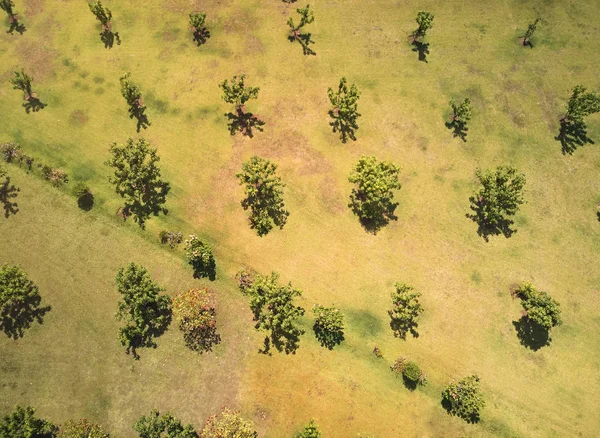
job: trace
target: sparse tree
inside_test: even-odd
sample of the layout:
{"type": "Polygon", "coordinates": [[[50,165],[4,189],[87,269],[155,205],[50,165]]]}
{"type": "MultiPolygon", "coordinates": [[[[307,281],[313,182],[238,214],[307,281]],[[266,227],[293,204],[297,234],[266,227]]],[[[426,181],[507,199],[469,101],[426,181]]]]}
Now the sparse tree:
{"type": "Polygon", "coordinates": [[[344,324],[343,322],[344,316],[340,309],[333,307],[326,307],[319,305],[315,305],[313,308],[313,313],[315,317],[315,322],[313,327],[317,340],[324,346],[331,350],[335,345],[339,345],[344,339],[344,324]]]}
{"type": "Polygon", "coordinates": [[[22,91],[24,95],[24,99],[23,106],[27,113],[36,112],[47,106],[38,99],[36,93],[33,92],[31,84],[33,80],[33,78],[26,74],[22,68],[20,72],[16,71],[14,73],[14,77],[10,79],[10,83],[13,85],[13,89],[22,91]]]}
{"type": "Polygon", "coordinates": [[[448,128],[453,130],[454,137],[460,137],[464,142],[466,139],[468,129],[467,125],[472,116],[472,112],[469,98],[465,98],[460,104],[453,100],[449,103],[453,111],[450,122],[445,124],[448,128]]]}
{"type": "Polygon", "coordinates": [[[402,188],[398,179],[400,168],[391,162],[385,161],[378,162],[376,158],[363,156],[355,166],[349,177],[349,182],[356,184],[351,193],[349,206],[359,218],[362,225],[369,231],[375,234],[391,220],[398,220],[394,213],[398,205],[394,200],[393,190],[402,188]]]}
{"type": "Polygon", "coordinates": [[[304,309],[294,305],[293,299],[302,295],[301,291],[292,287],[290,282],[287,286],[278,286],[279,274],[274,272],[268,276],[256,275],[251,285],[242,291],[250,297],[250,306],[256,322],[255,329],[268,332],[264,342],[264,348],[261,352],[270,355],[271,344],[280,352],[285,351],[286,354],[294,354],[298,347],[300,335],[305,332],[297,326],[297,319],[304,315],[304,309]]]}
{"type": "Polygon", "coordinates": [[[194,270],[194,278],[201,278],[206,277],[213,281],[216,277],[216,265],[212,250],[208,244],[200,239],[193,233],[185,243],[186,258],[194,270]]]}
{"type": "Polygon", "coordinates": [[[571,97],[568,102],[566,114],[560,120],[560,129],[559,134],[555,139],[561,142],[563,154],[567,153],[572,154],[578,146],[582,146],[588,143],[593,143],[593,140],[588,137],[587,132],[587,127],[584,118],[595,113],[600,112],[600,96],[593,92],[586,92],[586,88],[578,84],[574,89],[571,97]]]}
{"type": "Polygon", "coordinates": [[[305,425],[304,430],[301,432],[295,435],[295,438],[321,438],[322,434],[319,429],[314,419],[311,419],[307,425],[305,425]]]}
{"type": "Polygon", "coordinates": [[[143,416],[133,425],[133,429],[137,432],[140,438],[198,438],[198,435],[192,425],[190,424],[184,426],[181,421],[168,412],[161,415],[158,410],[152,410],[148,416],[143,416]]]}
{"type": "Polygon", "coordinates": [[[222,99],[227,103],[234,105],[234,109],[235,113],[229,112],[227,116],[229,120],[228,124],[231,136],[239,131],[244,135],[252,137],[254,128],[263,131],[264,122],[258,116],[246,111],[245,106],[246,102],[250,100],[258,98],[259,88],[257,87],[246,86],[245,81],[246,76],[243,74],[239,76],[235,75],[231,80],[225,80],[219,85],[223,92],[222,99]]]}
{"type": "Polygon", "coordinates": [[[147,108],[144,104],[141,92],[138,86],[130,82],[131,73],[127,73],[120,77],[121,94],[125,99],[129,107],[129,115],[131,119],[135,118],[137,121],[137,133],[143,128],[144,129],[151,125],[145,112],[147,108]]]}
{"type": "Polygon", "coordinates": [[[59,428],[47,420],[35,417],[35,410],[29,406],[26,407],[16,406],[14,411],[10,414],[5,416],[0,423],[0,437],[5,438],[55,438],[59,428]]]}
{"type": "Polygon", "coordinates": [[[68,420],[65,424],[61,425],[58,434],[57,438],[109,438],[109,434],[104,431],[101,425],[93,423],[86,419],[82,419],[78,421],[68,420]]]}
{"type": "Polygon", "coordinates": [[[417,14],[416,21],[419,25],[418,29],[413,32],[413,41],[421,41],[425,36],[428,30],[432,27],[433,23],[434,15],[429,12],[421,11],[417,14]]]}
{"type": "Polygon", "coordinates": [[[170,187],[168,183],[161,180],[161,173],[156,163],[160,160],[155,149],[151,148],[149,142],[143,138],[138,139],[136,143],[130,137],[122,147],[113,142],[110,148],[111,157],[105,164],[114,169],[114,176],[109,177],[108,181],[115,186],[116,193],[126,200],[122,211],[125,218],[132,214],[135,221],[144,229],[145,223],[152,215],[157,216],[162,213],[167,215],[168,211],[164,206],[170,187]]]}
{"type": "Polygon", "coordinates": [[[533,35],[537,29],[538,23],[540,20],[540,18],[537,18],[534,22],[528,25],[528,28],[525,34],[522,38],[522,42],[523,46],[528,46],[533,47],[532,42],[531,44],[531,39],[533,35]]]}
{"type": "Polygon", "coordinates": [[[64,184],[68,184],[69,180],[68,176],[64,170],[56,168],[46,165],[41,165],[42,175],[47,181],[51,183],[53,187],[60,187],[64,185],[64,184]]]}
{"type": "Polygon", "coordinates": [[[406,339],[406,335],[410,332],[414,337],[418,337],[417,329],[419,316],[423,313],[423,309],[419,301],[421,294],[413,289],[414,288],[403,283],[395,283],[395,290],[391,293],[392,298],[393,308],[388,313],[391,319],[390,326],[394,332],[394,336],[406,339]]]}
{"type": "Polygon", "coordinates": [[[208,418],[204,427],[198,436],[201,438],[254,438],[258,437],[258,433],[254,429],[254,424],[250,421],[245,419],[239,415],[239,413],[224,407],[219,416],[215,415],[208,418]]]}
{"type": "Polygon", "coordinates": [[[0,0],[0,9],[6,12],[10,26],[9,30],[6,32],[12,34],[15,30],[21,34],[23,34],[26,29],[24,25],[19,22],[18,15],[14,12],[13,8],[15,7],[13,0],[0,0]]]}
{"type": "Polygon", "coordinates": [[[121,44],[121,40],[119,36],[118,32],[112,33],[112,14],[110,10],[102,5],[101,0],[96,0],[88,4],[89,8],[96,18],[101,24],[101,34],[100,32],[101,40],[105,45],[106,48],[111,48],[116,40],[118,46],[121,44]]]}
{"type": "Polygon", "coordinates": [[[183,333],[186,346],[192,350],[201,353],[211,351],[213,346],[219,344],[221,340],[220,336],[216,331],[216,314],[214,298],[206,289],[191,289],[177,295],[172,302],[173,315],[179,328],[183,333]]]}
{"type": "Polygon", "coordinates": [[[240,184],[245,186],[245,196],[241,203],[244,210],[250,210],[249,220],[252,229],[261,237],[269,233],[275,226],[282,229],[286,223],[289,213],[285,208],[283,197],[283,189],[285,185],[276,174],[277,165],[256,155],[242,165],[242,172],[236,174],[240,184]]]}
{"type": "Polygon", "coordinates": [[[476,170],[476,175],[482,186],[470,199],[472,213],[466,216],[478,224],[478,234],[488,241],[490,235],[497,235],[502,234],[507,238],[517,231],[510,228],[514,222],[510,217],[514,216],[523,202],[523,191],[526,180],[524,174],[518,174],[514,167],[499,166],[493,171],[476,170]]]}
{"type": "Polygon", "coordinates": [[[9,218],[11,215],[15,215],[19,211],[17,202],[14,201],[17,197],[20,189],[11,183],[11,179],[7,172],[5,168],[0,163],[0,202],[3,206],[5,218],[9,218]]]}
{"type": "Polygon", "coordinates": [[[333,119],[330,123],[334,133],[339,131],[342,142],[346,143],[348,138],[356,141],[355,131],[358,130],[357,119],[362,115],[357,112],[357,103],[360,96],[360,93],[354,84],[348,87],[346,78],[342,77],[336,92],[331,88],[328,89],[328,97],[333,107],[329,112],[330,117],[333,119]]]}
{"type": "Polygon", "coordinates": [[[480,390],[480,380],[478,376],[473,375],[463,379],[458,382],[452,382],[446,387],[442,393],[442,404],[449,413],[449,414],[457,416],[470,423],[478,422],[480,418],[480,413],[486,404],[480,390]]]}
{"type": "Polygon", "coordinates": [[[135,359],[139,359],[137,348],[157,348],[154,339],[162,335],[167,329],[171,321],[172,316],[169,296],[159,294],[164,290],[153,281],[144,267],[131,263],[126,267],[119,270],[116,277],[117,290],[123,298],[118,304],[117,319],[126,321],[125,327],[120,328],[119,337],[122,345],[126,347],[127,354],[132,353],[135,359]]]}
{"type": "Polygon", "coordinates": [[[197,44],[199,46],[205,43],[210,36],[210,32],[207,28],[205,23],[206,17],[206,13],[199,12],[189,13],[190,25],[191,29],[193,33],[193,39],[197,44]]]}
{"type": "Polygon", "coordinates": [[[317,55],[308,45],[315,43],[311,39],[311,33],[303,31],[304,26],[313,22],[314,20],[314,14],[310,9],[309,3],[305,8],[299,8],[295,11],[301,16],[298,25],[295,24],[292,17],[289,17],[287,23],[290,28],[288,39],[292,42],[298,41],[302,46],[304,55],[317,55]]]}

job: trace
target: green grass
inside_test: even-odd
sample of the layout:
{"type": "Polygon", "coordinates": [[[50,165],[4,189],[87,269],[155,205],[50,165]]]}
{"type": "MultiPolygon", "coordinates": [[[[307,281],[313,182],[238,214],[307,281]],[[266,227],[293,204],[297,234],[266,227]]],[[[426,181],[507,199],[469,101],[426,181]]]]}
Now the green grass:
{"type": "MultiPolygon", "coordinates": [[[[290,436],[313,416],[327,436],[353,436],[359,433],[380,436],[594,436],[600,428],[596,390],[599,377],[598,266],[600,262],[600,227],[596,215],[600,153],[596,145],[581,146],[572,156],[563,156],[554,137],[571,88],[580,83],[598,91],[600,13],[594,2],[456,2],[334,1],[314,3],[315,21],[311,26],[317,57],[303,57],[301,47],[287,42],[285,20],[297,7],[276,1],[202,2],[212,34],[205,47],[196,47],[186,26],[190,1],[146,2],[145,10],[118,2],[107,3],[124,44],[107,51],[100,42],[96,22],[84,3],[34,2],[18,6],[29,30],[21,37],[0,33],[0,141],[18,141],[26,152],[67,171],[73,182],[84,180],[95,193],[97,205],[90,214],[77,211],[75,200],[12,166],[10,171],[20,190],[18,215],[0,221],[0,262],[21,263],[53,308],[43,326],[33,328],[18,342],[0,339],[0,413],[27,402],[56,423],[81,416],[99,421],[118,436],[132,436],[131,423],[155,406],[199,426],[223,404],[241,409],[266,436],[290,436]],[[156,245],[161,228],[198,233],[214,246],[219,271],[214,287],[221,303],[218,315],[224,342],[212,355],[193,356],[174,327],[138,362],[125,355],[117,340],[115,273],[130,260],[145,264],[170,293],[203,283],[193,280],[179,250],[172,252],[156,245]],[[320,348],[312,333],[310,313],[303,322],[307,331],[295,356],[257,354],[262,335],[253,332],[250,311],[231,278],[243,263],[265,274],[274,269],[304,292],[302,306],[336,304],[347,314],[346,342],[332,351],[320,348]],[[164,176],[172,184],[167,217],[151,219],[145,232],[114,217],[120,202],[107,182],[108,145],[137,135],[119,91],[118,77],[128,70],[143,92],[152,126],[142,133],[158,149],[164,176]],[[511,163],[527,176],[526,203],[516,219],[518,231],[511,239],[496,237],[486,244],[465,216],[476,181],[474,169],[511,163]],[[347,207],[349,191],[348,174],[361,154],[373,154],[402,166],[398,218],[376,236],[365,233],[347,207]],[[252,153],[274,160],[286,185],[285,198],[291,214],[286,228],[259,239],[248,226],[235,173],[252,153]],[[511,322],[520,318],[520,304],[509,296],[510,284],[528,279],[562,303],[564,325],[552,331],[553,344],[534,353],[520,345],[511,322]],[[241,72],[262,91],[248,108],[266,120],[265,131],[251,139],[229,136],[224,115],[230,108],[220,100],[219,81],[241,72]],[[358,141],[343,145],[328,127],[326,88],[336,85],[343,74],[360,88],[358,141]],[[488,402],[479,425],[469,425],[446,414],[439,401],[445,383],[477,372],[488,402]],[[397,280],[413,285],[421,292],[425,312],[419,326],[420,338],[401,341],[389,329],[390,294],[397,280]],[[425,9],[435,14],[428,64],[419,61],[406,42],[418,11],[425,9]],[[448,100],[470,96],[474,109],[466,144],[453,138],[444,125],[449,113],[448,100]],[[34,89],[48,107],[36,114],[24,114],[20,94],[7,84],[13,70],[22,66],[34,76],[34,89]],[[399,354],[417,362],[429,378],[429,386],[410,393],[388,369],[399,354]],[[544,18],[530,50],[520,47],[516,39],[536,16],[544,18]],[[376,345],[384,352],[383,361],[371,354],[376,345]]],[[[590,136],[600,142],[600,120],[597,115],[588,119],[590,136]]]]}

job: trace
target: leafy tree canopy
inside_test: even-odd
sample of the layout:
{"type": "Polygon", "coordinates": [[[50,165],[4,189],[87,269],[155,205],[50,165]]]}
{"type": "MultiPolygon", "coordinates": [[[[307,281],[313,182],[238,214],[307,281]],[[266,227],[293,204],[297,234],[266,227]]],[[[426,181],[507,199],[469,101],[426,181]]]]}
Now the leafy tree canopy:
{"type": "Polygon", "coordinates": [[[140,438],[199,438],[192,425],[182,425],[181,421],[168,412],[161,415],[158,410],[154,410],[147,416],[143,416],[133,425],[133,429],[138,433],[140,438]]]}
{"type": "Polygon", "coordinates": [[[556,300],[549,296],[546,292],[535,289],[531,283],[523,283],[516,291],[517,296],[522,300],[523,307],[527,312],[527,318],[545,330],[550,330],[551,328],[562,324],[560,304],[556,300]]]}
{"type": "Polygon", "coordinates": [[[418,333],[416,330],[418,326],[418,317],[423,313],[423,309],[419,301],[421,294],[413,289],[414,288],[403,283],[396,283],[394,292],[391,293],[393,308],[388,313],[391,319],[390,326],[394,332],[394,336],[406,339],[406,335],[410,332],[414,337],[418,337],[418,333]]]}
{"type": "Polygon", "coordinates": [[[315,322],[313,328],[318,341],[324,346],[331,350],[335,345],[339,345],[344,339],[344,316],[340,309],[333,307],[326,307],[319,305],[315,305],[313,308],[313,313],[315,317],[315,322]]]}
{"type": "Polygon", "coordinates": [[[26,407],[16,406],[14,411],[10,414],[5,416],[0,423],[0,437],[5,438],[55,438],[59,428],[47,420],[35,417],[35,410],[29,406],[26,407]]]}
{"type": "Polygon", "coordinates": [[[314,15],[312,10],[310,10],[310,5],[308,5],[304,8],[299,8],[295,11],[301,16],[298,25],[295,24],[293,18],[290,16],[287,23],[290,28],[288,39],[293,42],[298,41],[301,45],[303,49],[303,53],[306,55],[313,55],[317,54],[308,46],[312,43],[314,43],[311,39],[311,34],[302,30],[304,26],[313,22],[314,20],[314,15]]]}
{"type": "Polygon", "coordinates": [[[216,331],[216,313],[213,296],[209,293],[207,289],[191,289],[181,293],[174,298],[172,303],[173,315],[178,326],[184,335],[184,340],[187,347],[194,351],[201,352],[210,351],[214,345],[219,344],[221,340],[220,336],[216,331]]]}
{"type": "Polygon", "coordinates": [[[200,239],[193,233],[185,243],[186,258],[194,270],[194,278],[201,278],[206,277],[213,281],[216,277],[216,265],[212,250],[208,244],[200,239]]]}
{"type": "Polygon", "coordinates": [[[112,19],[112,15],[111,11],[107,8],[103,6],[100,0],[96,0],[88,4],[90,10],[96,17],[100,21],[103,26],[108,26],[112,19]]]}
{"type": "Polygon", "coordinates": [[[595,113],[600,112],[600,96],[594,92],[586,92],[586,88],[578,84],[574,89],[571,97],[567,105],[566,119],[570,121],[582,121],[583,118],[595,113]]]}
{"type": "Polygon", "coordinates": [[[419,26],[415,33],[415,38],[423,38],[426,34],[427,30],[431,29],[433,24],[434,15],[429,12],[424,11],[420,11],[417,15],[416,20],[419,26]]]}
{"type": "Polygon", "coordinates": [[[360,93],[354,84],[348,87],[346,78],[342,77],[338,86],[337,90],[330,88],[328,90],[328,97],[333,107],[329,112],[330,117],[333,119],[330,123],[334,132],[340,132],[340,137],[343,143],[346,143],[348,138],[356,141],[355,131],[358,130],[357,119],[362,115],[357,112],[357,103],[360,96],[360,93]]]}
{"type": "Polygon", "coordinates": [[[151,125],[145,112],[147,108],[144,103],[144,101],[139,87],[130,81],[131,73],[128,72],[120,77],[121,94],[125,99],[129,107],[128,111],[129,113],[130,119],[137,118],[137,133],[143,128],[144,129],[151,125]]]}
{"type": "Polygon", "coordinates": [[[250,421],[246,420],[236,412],[228,408],[224,408],[218,417],[217,415],[209,417],[203,429],[199,434],[200,438],[254,438],[258,437],[258,433],[254,429],[254,424],[250,421]]]}
{"type": "Polygon", "coordinates": [[[206,18],[206,13],[200,12],[189,13],[190,27],[192,28],[194,40],[198,45],[204,44],[209,37],[210,37],[210,33],[206,26],[205,22],[206,18]]]}
{"type": "Polygon", "coordinates": [[[223,91],[222,99],[226,102],[234,105],[238,108],[244,106],[247,101],[257,98],[260,89],[257,87],[246,86],[245,81],[246,76],[243,74],[239,76],[235,75],[231,80],[225,80],[219,85],[223,91]]]}
{"type": "Polygon", "coordinates": [[[453,382],[448,385],[442,393],[442,404],[451,415],[457,416],[468,422],[473,423],[478,422],[480,418],[480,412],[486,405],[480,390],[480,380],[478,376],[473,375],[463,379],[458,382],[453,382]]]}

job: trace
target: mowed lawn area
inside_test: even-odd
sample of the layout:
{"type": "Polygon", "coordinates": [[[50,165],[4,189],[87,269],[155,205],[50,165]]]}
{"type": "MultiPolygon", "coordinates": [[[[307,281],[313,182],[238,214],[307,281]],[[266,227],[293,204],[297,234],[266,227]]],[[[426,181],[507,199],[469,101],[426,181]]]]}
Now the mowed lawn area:
{"type": "MultiPolygon", "coordinates": [[[[0,261],[22,265],[52,308],[43,325],[32,328],[18,341],[0,337],[0,415],[9,412],[15,404],[29,404],[54,423],[85,417],[103,424],[114,436],[135,436],[131,424],[155,407],[199,427],[224,405],[241,410],[266,437],[290,437],[313,417],[326,436],[463,436],[592,437],[600,432],[600,225],[595,207],[600,200],[600,148],[591,143],[565,155],[555,137],[573,86],[580,84],[600,92],[600,11],[596,1],[368,1],[348,0],[312,1],[316,21],[308,26],[317,56],[303,56],[301,46],[287,41],[286,19],[305,3],[240,0],[106,1],[123,44],[106,50],[99,37],[100,28],[84,1],[22,0],[16,6],[28,30],[21,36],[0,32],[0,143],[13,141],[42,162],[64,169],[72,182],[61,191],[12,164],[6,167],[20,191],[18,215],[0,219],[0,261]],[[143,264],[170,295],[191,287],[210,287],[218,297],[217,319],[223,342],[212,353],[197,355],[186,349],[174,323],[154,351],[140,350],[140,361],[126,355],[118,340],[116,271],[131,261],[143,264]],[[108,145],[142,135],[158,149],[163,177],[173,186],[167,202],[168,215],[149,220],[145,232],[114,214],[122,203],[107,180],[108,145]],[[298,303],[308,310],[302,323],[306,332],[295,355],[257,353],[265,335],[255,332],[246,299],[237,289],[234,274],[244,264],[264,274],[275,271],[304,293],[298,303]],[[515,220],[517,232],[509,239],[496,235],[485,243],[469,218],[469,197],[477,187],[475,169],[511,164],[527,177],[525,201],[515,220]],[[402,168],[396,220],[375,235],[366,232],[347,206],[351,185],[346,178],[362,154],[392,161],[402,168]],[[287,226],[260,239],[250,227],[240,202],[244,193],[234,176],[254,153],[274,161],[286,186],[284,197],[290,214],[287,226]],[[513,323],[521,317],[521,303],[510,295],[511,285],[528,280],[560,302],[564,324],[551,330],[551,344],[534,352],[519,343],[513,323]],[[229,135],[219,82],[241,72],[261,93],[247,107],[265,120],[264,130],[251,138],[229,135]],[[198,234],[213,246],[217,264],[217,281],[194,280],[181,250],[160,246],[157,233],[164,229],[198,234]],[[357,141],[343,144],[329,126],[327,88],[336,86],[343,75],[360,90],[357,141]],[[473,374],[479,375],[487,404],[477,425],[448,415],[439,402],[446,383],[473,374]],[[407,282],[423,294],[419,338],[395,339],[389,325],[390,294],[396,281],[407,282]],[[331,352],[319,345],[312,332],[314,304],[338,305],[346,316],[345,341],[331,352]],[[138,134],[119,90],[119,77],[127,71],[142,91],[152,126],[138,134]],[[48,106],[38,113],[25,114],[21,95],[7,81],[21,66],[34,78],[33,89],[48,106]],[[399,355],[415,360],[428,376],[429,384],[410,393],[389,368],[399,355]],[[465,143],[443,125],[450,118],[449,100],[470,97],[474,112],[465,143]],[[436,15],[427,37],[431,52],[423,63],[407,42],[420,9],[436,15]],[[194,10],[206,11],[211,37],[202,48],[193,43],[187,15],[194,10]],[[69,190],[79,180],[91,186],[96,203],[92,212],[81,212],[69,190]],[[543,18],[531,48],[522,47],[517,39],[537,16],[543,18]],[[383,360],[372,355],[375,345],[383,352],[383,360]]],[[[600,116],[588,117],[588,136],[600,143],[600,116]]]]}

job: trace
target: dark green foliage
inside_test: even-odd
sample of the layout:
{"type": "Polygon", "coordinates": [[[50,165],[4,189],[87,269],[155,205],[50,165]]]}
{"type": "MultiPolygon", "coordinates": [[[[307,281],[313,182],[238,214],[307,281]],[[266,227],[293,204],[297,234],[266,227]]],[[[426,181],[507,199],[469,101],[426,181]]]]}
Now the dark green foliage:
{"type": "Polygon", "coordinates": [[[303,31],[304,26],[313,22],[314,20],[314,16],[309,4],[304,8],[299,8],[295,11],[301,16],[298,25],[295,25],[292,17],[289,17],[287,23],[290,28],[288,39],[292,42],[298,41],[302,46],[304,55],[317,55],[308,45],[315,43],[311,39],[311,33],[303,31]]]}
{"type": "Polygon", "coordinates": [[[10,26],[9,30],[6,32],[12,34],[15,30],[22,35],[27,28],[21,23],[19,21],[18,15],[14,12],[13,8],[15,7],[13,0],[0,0],[0,9],[6,12],[10,26]]]}
{"type": "Polygon", "coordinates": [[[17,266],[5,264],[0,267],[0,329],[10,338],[16,339],[23,336],[26,329],[30,328],[32,323],[35,321],[42,325],[44,316],[51,308],[50,306],[40,307],[41,302],[41,298],[38,287],[28,278],[26,273],[17,266]]]}
{"type": "Polygon", "coordinates": [[[284,207],[283,192],[285,185],[281,181],[280,177],[276,175],[277,165],[256,155],[242,165],[242,172],[236,174],[240,184],[245,186],[245,196],[241,203],[244,210],[250,210],[249,220],[252,229],[261,237],[269,233],[275,226],[282,229],[286,223],[289,213],[284,207]]]}
{"type": "Polygon", "coordinates": [[[176,232],[164,230],[159,233],[159,239],[162,244],[168,244],[171,249],[173,249],[177,246],[182,242],[182,232],[176,232]]]}
{"type": "Polygon", "coordinates": [[[375,234],[391,220],[398,220],[394,213],[398,205],[394,200],[393,190],[401,188],[398,178],[400,170],[395,164],[387,161],[378,162],[376,158],[363,156],[355,166],[348,180],[356,186],[351,191],[349,207],[359,218],[361,223],[366,230],[375,234]]]}
{"type": "Polygon", "coordinates": [[[478,234],[488,241],[490,235],[497,235],[502,234],[507,238],[517,231],[511,228],[514,221],[509,218],[516,214],[520,205],[524,204],[523,191],[526,180],[524,174],[518,174],[514,167],[499,166],[493,171],[482,172],[480,168],[476,170],[476,175],[481,184],[481,188],[470,198],[470,209],[475,213],[466,215],[478,224],[478,234]]]}
{"type": "Polygon", "coordinates": [[[522,300],[522,304],[527,314],[518,321],[514,321],[513,324],[517,331],[517,335],[520,340],[521,344],[533,350],[537,350],[542,347],[550,344],[550,330],[554,327],[562,324],[560,304],[545,292],[536,290],[530,283],[524,283],[517,288],[514,294],[522,300]]]}
{"type": "Polygon", "coordinates": [[[138,139],[136,143],[130,137],[122,147],[114,143],[110,146],[110,152],[112,156],[105,164],[114,168],[114,176],[109,177],[109,182],[115,185],[116,193],[124,198],[123,217],[133,216],[135,221],[143,228],[151,215],[157,216],[162,213],[167,215],[168,211],[164,206],[170,188],[169,184],[160,179],[161,173],[156,163],[160,160],[155,149],[150,148],[150,143],[143,138],[138,139]]]}
{"type": "Polygon", "coordinates": [[[571,97],[568,102],[567,109],[565,116],[560,119],[560,130],[558,136],[554,138],[561,142],[563,154],[571,154],[579,147],[588,143],[593,144],[593,140],[587,136],[587,127],[584,118],[592,114],[600,112],[600,96],[594,92],[586,92],[586,88],[578,84],[574,89],[571,97]]]}
{"type": "Polygon", "coordinates": [[[181,421],[168,412],[161,415],[158,410],[152,410],[148,416],[143,416],[133,425],[133,429],[138,433],[140,438],[199,438],[192,425],[182,425],[181,421]]]}
{"type": "Polygon", "coordinates": [[[109,434],[105,432],[100,425],[92,423],[86,419],[82,419],[78,421],[69,420],[63,425],[61,425],[58,434],[58,438],[109,438],[109,434]]]}
{"type": "Polygon", "coordinates": [[[480,411],[484,408],[485,403],[480,390],[480,380],[478,376],[474,375],[463,379],[457,383],[453,382],[446,387],[442,393],[442,404],[449,414],[457,416],[470,423],[475,423],[479,421],[480,417],[480,411]]]}
{"type": "Polygon", "coordinates": [[[6,170],[1,164],[0,167],[0,202],[4,210],[4,214],[5,218],[9,218],[10,215],[15,215],[19,211],[18,204],[14,201],[17,196],[20,189],[11,183],[11,179],[6,170]]]}
{"type": "Polygon", "coordinates": [[[318,428],[318,427],[315,422],[312,418],[306,426],[305,426],[303,431],[295,435],[295,438],[318,438],[322,437],[322,435],[318,428]]]}
{"type": "Polygon", "coordinates": [[[286,354],[295,353],[298,347],[300,335],[304,334],[304,330],[297,327],[297,319],[304,315],[304,309],[294,305],[293,299],[302,295],[301,291],[292,287],[291,283],[285,286],[278,286],[279,274],[273,272],[270,276],[255,275],[254,280],[247,288],[240,290],[250,297],[250,306],[256,322],[255,329],[269,332],[264,341],[264,349],[260,350],[261,353],[270,354],[271,344],[280,352],[285,351],[286,354]]]}
{"type": "Polygon", "coordinates": [[[403,283],[396,283],[394,292],[391,293],[393,308],[388,313],[391,319],[390,324],[395,336],[404,339],[409,332],[415,337],[419,336],[417,330],[418,324],[417,320],[424,310],[419,302],[420,293],[414,290],[414,288],[403,283]]]}
{"type": "Polygon", "coordinates": [[[141,92],[138,87],[138,86],[130,82],[131,73],[127,73],[120,77],[121,94],[125,99],[129,107],[128,111],[131,119],[135,118],[137,121],[137,133],[143,128],[144,129],[151,125],[145,112],[147,108],[144,104],[141,92]]]}
{"type": "Polygon", "coordinates": [[[533,44],[531,43],[531,39],[534,33],[537,29],[538,23],[540,20],[540,18],[537,18],[534,22],[528,25],[528,28],[525,34],[522,38],[523,40],[522,42],[523,46],[528,46],[532,48],[533,48],[533,44]]]}
{"type": "Polygon", "coordinates": [[[472,113],[469,98],[465,98],[460,104],[454,101],[450,102],[453,112],[451,117],[451,121],[446,123],[446,128],[453,130],[454,137],[460,137],[465,143],[468,129],[467,125],[469,120],[471,119],[472,113]]]}
{"type": "Polygon", "coordinates": [[[432,27],[433,23],[434,15],[429,12],[424,11],[420,11],[417,15],[416,20],[419,26],[417,30],[413,34],[414,40],[420,40],[425,37],[427,31],[432,27]]]}
{"type": "Polygon", "coordinates": [[[216,265],[212,250],[209,245],[200,239],[193,233],[185,243],[186,258],[187,258],[189,264],[193,267],[194,273],[194,278],[208,278],[212,281],[214,281],[216,277],[216,265]]]}
{"type": "Polygon", "coordinates": [[[319,305],[315,305],[313,308],[313,313],[315,316],[315,322],[313,328],[317,339],[321,345],[326,347],[331,350],[335,345],[339,345],[344,339],[344,325],[343,321],[344,317],[343,313],[338,309],[334,307],[326,307],[319,305]]]}
{"type": "Polygon", "coordinates": [[[424,385],[427,383],[427,379],[425,375],[421,370],[418,364],[403,357],[399,357],[394,363],[391,368],[394,373],[402,376],[404,384],[409,390],[414,390],[420,385],[424,385]]]}
{"type": "Polygon", "coordinates": [[[137,348],[157,348],[154,338],[161,336],[168,328],[172,317],[169,297],[165,295],[158,295],[164,290],[153,281],[144,267],[131,263],[126,267],[119,270],[116,277],[117,291],[121,294],[122,300],[118,302],[117,320],[125,320],[126,325],[119,330],[119,338],[122,345],[126,347],[127,354],[132,353],[135,359],[139,359],[137,348]]]}
{"type": "Polygon", "coordinates": [[[47,105],[43,103],[38,99],[36,94],[32,90],[31,83],[34,79],[25,73],[23,68],[20,72],[16,71],[14,73],[14,77],[10,79],[10,83],[13,85],[13,89],[22,91],[24,95],[24,101],[22,105],[25,109],[27,113],[36,112],[46,107],[47,105]]]}
{"type": "Polygon", "coordinates": [[[335,91],[331,88],[328,89],[328,97],[333,107],[329,112],[330,117],[333,119],[330,123],[334,133],[339,131],[342,142],[346,143],[348,139],[356,140],[355,131],[358,130],[357,119],[360,115],[357,110],[357,102],[360,96],[360,93],[354,84],[348,87],[346,78],[342,76],[337,90],[335,91]]]}
{"type": "Polygon", "coordinates": [[[210,33],[205,24],[206,13],[199,12],[189,13],[190,24],[193,34],[193,39],[197,44],[199,46],[205,43],[210,36],[210,33]]]}
{"type": "Polygon", "coordinates": [[[118,32],[112,33],[112,15],[111,11],[103,6],[100,0],[97,0],[87,5],[95,16],[99,22],[100,21],[102,30],[100,34],[101,40],[104,44],[106,48],[112,48],[116,40],[118,46],[122,43],[118,32]]]}
{"type": "Polygon", "coordinates": [[[58,428],[50,422],[44,419],[36,418],[34,409],[28,406],[24,408],[20,406],[16,406],[14,411],[10,414],[5,416],[0,423],[0,438],[52,438],[56,437],[58,428]]]}
{"type": "Polygon", "coordinates": [[[82,182],[78,182],[73,189],[73,193],[77,199],[78,207],[84,211],[88,211],[92,209],[94,204],[94,198],[93,194],[90,189],[86,184],[82,182]]]}
{"type": "Polygon", "coordinates": [[[226,80],[219,85],[223,92],[222,99],[226,102],[235,106],[234,113],[230,112],[226,114],[230,134],[233,135],[238,131],[247,136],[253,137],[253,129],[255,128],[260,131],[263,131],[264,122],[257,116],[250,112],[246,111],[245,106],[246,102],[252,99],[256,99],[260,89],[256,87],[245,86],[245,74],[233,76],[232,81],[226,80]]]}

